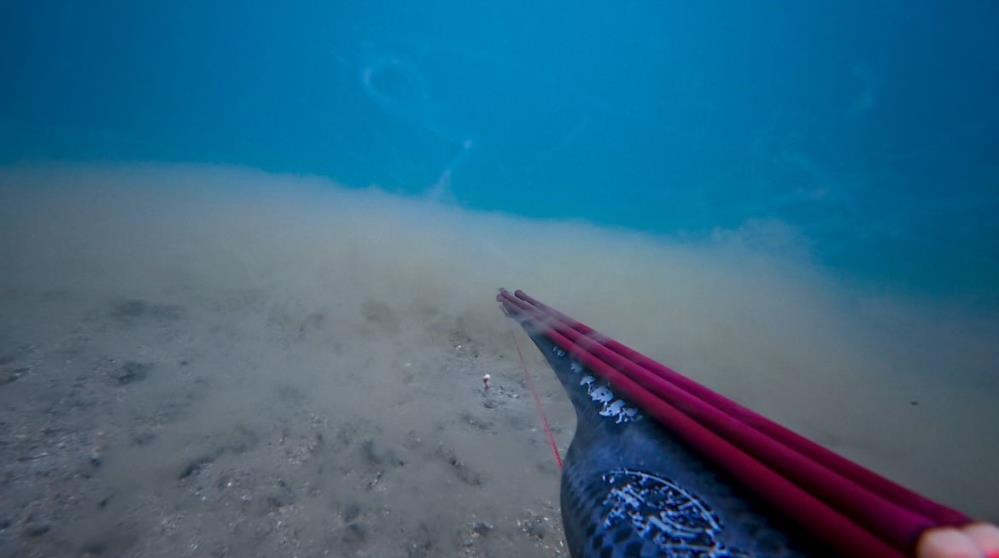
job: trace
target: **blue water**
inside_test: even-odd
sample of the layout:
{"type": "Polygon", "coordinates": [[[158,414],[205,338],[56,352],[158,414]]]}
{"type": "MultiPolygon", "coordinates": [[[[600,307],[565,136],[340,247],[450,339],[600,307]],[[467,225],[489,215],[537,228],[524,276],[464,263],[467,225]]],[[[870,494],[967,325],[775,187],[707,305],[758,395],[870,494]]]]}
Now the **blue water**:
{"type": "Polygon", "coordinates": [[[86,1],[4,1],[0,13],[0,163],[47,160],[204,162],[328,176],[352,187],[378,185],[390,192],[437,196],[465,207],[545,218],[567,218],[667,235],[702,236],[763,221],[787,224],[809,246],[817,260],[837,274],[891,287],[999,304],[999,104],[999,4],[988,2],[458,2],[237,2],[207,6],[199,2],[86,1]]]}

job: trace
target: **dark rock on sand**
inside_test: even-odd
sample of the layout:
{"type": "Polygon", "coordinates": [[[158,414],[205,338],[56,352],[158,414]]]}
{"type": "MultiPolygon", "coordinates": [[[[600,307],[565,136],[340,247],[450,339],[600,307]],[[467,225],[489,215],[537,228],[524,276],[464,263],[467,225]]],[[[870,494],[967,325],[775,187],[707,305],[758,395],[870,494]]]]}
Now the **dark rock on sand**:
{"type": "Polygon", "coordinates": [[[476,521],[472,523],[472,531],[480,536],[486,536],[495,529],[494,525],[490,523],[482,521],[476,521]]]}
{"type": "Polygon", "coordinates": [[[44,535],[50,531],[51,526],[48,522],[40,521],[32,521],[25,524],[22,530],[23,534],[28,537],[39,537],[44,535]]]}
{"type": "Polygon", "coordinates": [[[385,471],[383,470],[378,470],[374,475],[365,485],[366,490],[370,491],[374,489],[382,479],[384,477],[385,471]]]}
{"type": "Polygon", "coordinates": [[[460,460],[452,449],[439,445],[437,451],[437,455],[445,460],[459,479],[466,484],[473,486],[479,486],[483,483],[481,477],[460,460]]]}
{"type": "Polygon", "coordinates": [[[357,504],[352,503],[345,505],[342,511],[342,515],[344,523],[349,523],[353,522],[359,518],[361,514],[361,508],[357,504]]]}
{"type": "Polygon", "coordinates": [[[528,510],[526,519],[518,520],[518,524],[525,533],[540,540],[543,540],[548,530],[548,518],[537,514],[528,510]]]}
{"type": "Polygon", "coordinates": [[[97,502],[97,509],[105,509],[114,497],[116,492],[110,492],[102,498],[97,502]]]}
{"type": "Polygon", "coordinates": [[[347,545],[354,546],[359,545],[366,541],[367,537],[367,528],[361,523],[350,523],[346,528],[342,537],[342,542],[347,545]]]}
{"type": "Polygon", "coordinates": [[[365,460],[369,465],[378,466],[384,465],[395,466],[401,466],[405,465],[405,461],[398,457],[396,453],[390,449],[380,448],[373,439],[369,438],[361,444],[361,451],[365,460]]]}
{"type": "Polygon", "coordinates": [[[179,480],[187,478],[196,475],[207,465],[214,461],[214,456],[199,456],[189,461],[182,469],[178,475],[179,480]]]}
{"type": "Polygon", "coordinates": [[[459,414],[460,419],[465,423],[478,430],[486,432],[493,432],[493,422],[478,417],[467,411],[464,411],[459,414]]]}
{"type": "Polygon", "coordinates": [[[257,446],[260,440],[259,436],[256,432],[245,426],[238,426],[232,433],[228,435],[218,449],[219,454],[226,452],[236,454],[243,454],[257,446]]]}
{"type": "Polygon", "coordinates": [[[291,385],[282,385],[276,388],[277,397],[281,402],[290,404],[301,405],[306,399],[306,395],[301,388],[291,385]]]}
{"type": "Polygon", "coordinates": [[[113,376],[114,380],[120,385],[125,385],[144,380],[148,377],[149,372],[152,368],[152,364],[135,361],[125,361],[113,376]]]}
{"type": "Polygon", "coordinates": [[[374,327],[380,333],[392,335],[397,335],[400,330],[400,321],[394,310],[388,304],[373,300],[367,300],[362,304],[361,313],[367,323],[374,327]]]}
{"type": "Polygon", "coordinates": [[[408,558],[427,558],[438,554],[434,549],[434,535],[427,526],[426,524],[420,524],[418,532],[410,542],[407,547],[407,554],[408,558]]]}
{"type": "Polygon", "coordinates": [[[146,431],[135,434],[131,439],[132,445],[139,446],[144,446],[149,444],[156,438],[156,434],[154,432],[146,431]]]}
{"type": "Polygon", "coordinates": [[[158,321],[164,321],[177,320],[183,316],[183,307],[174,305],[151,304],[141,300],[131,299],[112,303],[109,314],[118,321],[128,325],[135,321],[146,318],[158,321]]]}
{"type": "Polygon", "coordinates": [[[286,507],[295,503],[296,497],[294,492],[286,481],[282,480],[278,480],[274,485],[266,490],[263,499],[264,507],[261,511],[265,513],[275,509],[286,507]]]}
{"type": "Polygon", "coordinates": [[[26,344],[18,346],[11,350],[5,351],[4,353],[0,353],[0,366],[11,364],[31,354],[34,350],[33,346],[26,344]]]}
{"type": "Polygon", "coordinates": [[[88,457],[88,461],[90,465],[94,468],[100,467],[103,463],[103,458],[99,449],[94,449],[89,453],[88,457]]]}
{"type": "Polygon", "coordinates": [[[321,331],[327,319],[327,314],[324,312],[315,312],[308,315],[299,326],[297,334],[298,340],[302,340],[313,331],[321,331]]]}
{"type": "Polygon", "coordinates": [[[134,546],[138,539],[135,524],[131,521],[126,520],[118,522],[112,527],[106,530],[91,534],[91,536],[81,547],[82,556],[86,557],[109,556],[125,556],[134,555],[128,551],[134,546]]]}
{"type": "Polygon", "coordinates": [[[19,367],[17,368],[0,368],[0,385],[4,385],[9,384],[17,380],[32,370],[28,367],[19,367]]]}

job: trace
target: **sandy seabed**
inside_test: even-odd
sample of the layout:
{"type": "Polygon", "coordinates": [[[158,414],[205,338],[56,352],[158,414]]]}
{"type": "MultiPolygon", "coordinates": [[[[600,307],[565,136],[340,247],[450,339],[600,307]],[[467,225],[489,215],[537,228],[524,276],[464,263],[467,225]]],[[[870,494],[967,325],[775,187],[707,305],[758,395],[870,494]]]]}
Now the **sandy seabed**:
{"type": "MultiPolygon", "coordinates": [[[[348,190],[317,178],[276,176],[245,169],[150,165],[16,167],[0,173],[0,556],[564,556],[558,504],[558,473],[518,365],[511,329],[492,300],[498,286],[523,289],[850,457],[974,515],[999,520],[992,476],[999,467],[995,318],[990,315],[838,284],[811,262],[801,240],[780,224],[764,223],[698,240],[661,239],[574,223],[539,222],[473,212],[371,190],[348,190]],[[494,388],[483,392],[481,376],[491,373],[494,388]]],[[[573,409],[533,345],[517,332],[562,450],[572,440],[573,409]]]]}

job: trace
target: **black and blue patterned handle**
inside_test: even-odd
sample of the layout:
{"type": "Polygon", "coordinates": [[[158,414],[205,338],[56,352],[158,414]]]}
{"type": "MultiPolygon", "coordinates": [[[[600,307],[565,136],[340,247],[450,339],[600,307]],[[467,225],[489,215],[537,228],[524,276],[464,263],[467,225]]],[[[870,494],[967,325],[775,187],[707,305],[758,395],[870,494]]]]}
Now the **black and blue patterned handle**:
{"type": "Polygon", "coordinates": [[[568,393],[577,413],[577,429],[565,460],[561,489],[562,516],[568,546],[574,558],[661,557],[691,558],[820,556],[827,554],[800,532],[723,475],[718,473],[628,401],[615,395],[613,388],[543,336],[528,330],[568,393]]]}

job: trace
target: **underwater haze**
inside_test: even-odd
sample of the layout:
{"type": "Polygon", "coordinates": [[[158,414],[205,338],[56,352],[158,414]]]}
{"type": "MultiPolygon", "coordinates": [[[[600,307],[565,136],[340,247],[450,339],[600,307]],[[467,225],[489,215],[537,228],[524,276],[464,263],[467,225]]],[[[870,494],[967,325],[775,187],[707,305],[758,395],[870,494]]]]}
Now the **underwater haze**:
{"type": "Polygon", "coordinates": [[[573,219],[658,233],[699,235],[756,220],[777,220],[801,232],[822,263],[852,277],[947,295],[971,295],[996,303],[999,173],[996,167],[999,75],[999,9],[990,2],[839,2],[832,4],[765,2],[638,2],[573,4],[448,2],[230,3],[6,2],[2,14],[0,158],[6,161],[49,159],[175,161],[243,165],[279,172],[322,174],[350,186],[376,185],[393,192],[420,194],[436,186],[462,206],[544,218],[573,219]]]}
{"type": "MultiPolygon", "coordinates": [[[[558,509],[559,476],[518,365],[511,330],[493,299],[498,287],[519,288],[852,459],[975,517],[996,521],[999,330],[999,5],[988,2],[402,2],[85,2],[41,0],[0,6],[0,556],[566,556],[558,509]]],[[[576,417],[556,378],[534,349],[527,355],[561,448],[570,443],[576,417]]]]}

